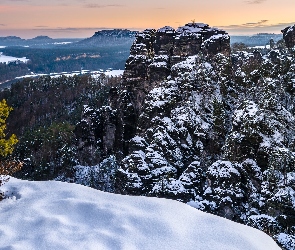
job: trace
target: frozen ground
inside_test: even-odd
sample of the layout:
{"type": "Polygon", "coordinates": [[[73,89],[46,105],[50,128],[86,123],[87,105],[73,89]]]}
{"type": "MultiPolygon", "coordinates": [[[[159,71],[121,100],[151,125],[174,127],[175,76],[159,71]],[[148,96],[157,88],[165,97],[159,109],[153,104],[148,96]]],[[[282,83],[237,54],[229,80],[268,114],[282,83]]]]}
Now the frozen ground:
{"type": "Polygon", "coordinates": [[[0,52],[0,63],[7,63],[15,61],[19,61],[26,62],[29,60],[25,58],[26,57],[20,58],[18,58],[10,56],[6,56],[1,53],[3,52],[0,52]]]}
{"type": "Polygon", "coordinates": [[[165,250],[199,249],[214,250],[256,250],[271,250],[280,249],[272,239],[261,231],[203,212],[179,202],[165,199],[129,196],[106,193],[86,187],[80,185],[50,181],[46,182],[36,182],[22,181],[13,178],[1,188],[9,198],[0,202],[0,249],[20,250],[47,249],[90,249],[113,250],[120,249],[133,250],[156,249],[165,250]]]}

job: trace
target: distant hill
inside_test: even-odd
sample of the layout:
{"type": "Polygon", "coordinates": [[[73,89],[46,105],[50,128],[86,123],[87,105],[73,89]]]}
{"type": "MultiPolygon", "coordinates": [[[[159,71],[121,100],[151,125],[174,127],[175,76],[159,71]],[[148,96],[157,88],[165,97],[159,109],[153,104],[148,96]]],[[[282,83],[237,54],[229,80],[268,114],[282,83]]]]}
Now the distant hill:
{"type": "Polygon", "coordinates": [[[231,44],[236,43],[243,43],[247,45],[248,46],[264,46],[270,43],[268,42],[272,39],[276,42],[284,38],[282,34],[264,33],[258,33],[258,34],[251,36],[231,36],[231,44]]]}
{"type": "Polygon", "coordinates": [[[0,46],[4,46],[8,47],[15,46],[38,47],[45,48],[50,48],[67,44],[77,42],[83,39],[79,38],[60,38],[54,39],[48,36],[37,36],[33,38],[29,39],[23,39],[19,37],[15,36],[9,36],[5,37],[0,37],[0,46]]]}
{"type": "Polygon", "coordinates": [[[111,30],[103,30],[95,32],[93,36],[85,39],[54,39],[47,36],[38,36],[34,38],[30,39],[23,39],[19,37],[14,36],[0,37],[0,46],[19,46],[42,47],[52,47],[66,45],[72,47],[83,47],[87,46],[96,47],[101,47],[117,45],[126,45],[128,50],[134,40],[136,35],[139,32],[125,29],[113,29],[111,30]]]}
{"type": "MultiPolygon", "coordinates": [[[[13,81],[15,77],[25,75],[30,72],[48,74],[54,72],[66,72],[77,71],[82,69],[95,70],[112,68],[115,69],[123,69],[130,52],[130,48],[138,32],[125,29],[115,29],[113,30],[107,30],[97,31],[92,37],[85,39],[71,39],[67,38],[61,39],[54,39],[47,36],[38,36],[31,39],[24,39],[15,36],[7,37],[0,37],[0,53],[6,56],[20,58],[25,57],[31,60],[26,64],[18,64],[0,65],[0,82],[13,81]]],[[[11,82],[6,83],[10,84],[11,82]]]]}
{"type": "Polygon", "coordinates": [[[13,36],[9,36],[5,37],[0,37],[0,46],[4,46],[15,45],[25,42],[25,39],[19,38],[21,37],[13,36]]]}
{"type": "Polygon", "coordinates": [[[139,32],[135,31],[131,31],[126,29],[114,29],[110,30],[102,30],[97,32],[91,37],[78,42],[78,43],[72,45],[79,46],[92,46],[97,47],[106,46],[115,43],[119,45],[127,44],[131,45],[134,40],[136,35],[139,32]]]}
{"type": "Polygon", "coordinates": [[[27,40],[30,41],[50,41],[55,40],[47,36],[37,36],[37,37],[30,39],[27,40]]]}

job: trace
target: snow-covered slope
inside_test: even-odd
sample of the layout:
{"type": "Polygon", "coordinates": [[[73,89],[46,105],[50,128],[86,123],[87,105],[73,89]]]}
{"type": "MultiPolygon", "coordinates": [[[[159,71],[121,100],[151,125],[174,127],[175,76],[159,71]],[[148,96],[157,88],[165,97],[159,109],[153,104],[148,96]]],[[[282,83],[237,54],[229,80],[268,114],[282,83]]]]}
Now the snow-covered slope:
{"type": "Polygon", "coordinates": [[[3,55],[2,51],[1,53],[0,51],[0,63],[6,63],[6,64],[10,62],[18,61],[22,61],[22,62],[26,63],[29,59],[24,58],[26,57],[18,58],[10,56],[3,55]]]}
{"type": "Polygon", "coordinates": [[[225,250],[236,249],[242,250],[269,249],[280,249],[272,239],[261,231],[212,215],[202,212],[185,204],[170,200],[155,198],[116,195],[99,191],[75,184],[56,182],[31,182],[12,179],[2,188],[10,198],[0,202],[0,249],[61,249],[124,249],[129,250],[136,249],[140,250],[147,249],[187,249],[225,250]]]}

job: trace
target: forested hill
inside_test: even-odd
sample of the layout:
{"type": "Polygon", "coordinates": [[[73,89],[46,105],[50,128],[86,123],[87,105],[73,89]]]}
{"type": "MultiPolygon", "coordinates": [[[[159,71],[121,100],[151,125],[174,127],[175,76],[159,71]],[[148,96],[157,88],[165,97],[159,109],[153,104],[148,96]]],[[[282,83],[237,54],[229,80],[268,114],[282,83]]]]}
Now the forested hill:
{"type": "Polygon", "coordinates": [[[97,47],[101,47],[113,45],[121,45],[125,44],[130,46],[130,44],[134,41],[135,37],[138,32],[136,31],[132,31],[125,29],[113,29],[109,30],[103,30],[95,32],[95,34],[91,37],[78,42],[79,43],[73,43],[72,46],[77,46],[82,47],[80,46],[85,46],[89,47],[90,46],[97,47]]]}
{"type": "MultiPolygon", "coordinates": [[[[59,112],[52,121],[46,112],[40,111],[49,122],[38,130],[31,130],[27,137],[21,136],[16,155],[26,161],[22,175],[31,179],[57,179],[80,183],[107,191],[134,195],[164,197],[178,200],[200,209],[259,229],[270,235],[285,249],[294,249],[295,245],[295,83],[295,26],[282,30],[286,48],[274,45],[271,51],[264,56],[258,51],[247,52],[243,51],[231,52],[230,37],[226,32],[201,23],[190,23],[176,29],[166,26],[158,30],[149,29],[139,33],[131,47],[122,81],[100,86],[92,92],[89,86],[78,91],[81,95],[61,105],[67,113],[69,126],[59,120],[59,112]],[[81,119],[70,120],[76,115],[72,113],[76,104],[82,113],[81,119]],[[45,148],[51,143],[58,146],[56,150],[49,151],[45,148]],[[60,124],[50,123],[57,120],[60,124]],[[41,163],[34,163],[37,158],[41,163]]],[[[56,99],[33,98],[28,104],[25,117],[33,117],[28,112],[30,105],[37,111],[43,100],[55,107],[53,100],[62,99],[59,94],[64,84],[76,89],[80,81],[92,85],[91,79],[74,78],[62,78],[60,84],[49,79],[44,78],[27,83],[27,90],[38,89],[43,80],[47,89],[54,83],[56,99]]],[[[11,105],[13,93],[8,91],[5,96],[11,105]]],[[[33,95],[28,93],[23,102],[33,95]]]]}

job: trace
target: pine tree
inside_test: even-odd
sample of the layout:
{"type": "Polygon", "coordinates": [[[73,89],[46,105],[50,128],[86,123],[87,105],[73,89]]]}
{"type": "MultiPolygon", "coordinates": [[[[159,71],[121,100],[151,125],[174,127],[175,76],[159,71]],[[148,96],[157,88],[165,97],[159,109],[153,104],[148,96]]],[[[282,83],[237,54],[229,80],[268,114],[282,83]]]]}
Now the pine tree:
{"type": "MultiPolygon", "coordinates": [[[[6,121],[12,108],[8,106],[5,99],[3,99],[0,103],[0,186],[4,184],[5,182],[9,180],[9,175],[21,169],[22,163],[14,161],[8,158],[9,155],[12,154],[15,145],[18,141],[16,135],[14,134],[7,138],[7,134],[5,133],[6,127],[6,121]]],[[[0,201],[2,197],[3,199],[3,195],[1,192],[0,194],[0,201]]]]}
{"type": "Polygon", "coordinates": [[[14,146],[18,141],[15,134],[12,134],[7,140],[6,137],[7,137],[5,133],[6,127],[6,121],[9,115],[10,111],[14,110],[13,109],[13,108],[8,106],[5,99],[3,99],[0,103],[0,159],[4,157],[4,158],[11,154],[13,152],[14,146]]]}

